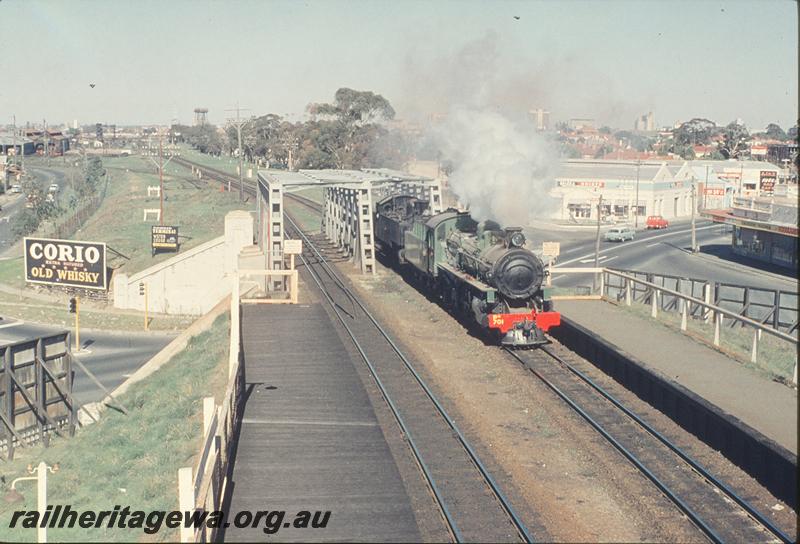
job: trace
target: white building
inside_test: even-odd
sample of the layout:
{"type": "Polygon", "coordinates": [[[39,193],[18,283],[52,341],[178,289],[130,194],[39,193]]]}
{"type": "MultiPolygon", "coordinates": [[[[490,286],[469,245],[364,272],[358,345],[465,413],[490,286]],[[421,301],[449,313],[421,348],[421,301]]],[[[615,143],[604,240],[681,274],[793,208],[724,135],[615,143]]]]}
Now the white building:
{"type": "Polygon", "coordinates": [[[780,167],[767,162],[747,160],[749,161],[723,160],[694,160],[692,164],[702,168],[705,176],[705,167],[708,166],[718,177],[732,183],[736,196],[748,197],[771,196],[774,192],[774,188],[782,176],[780,167]]]}
{"type": "Polygon", "coordinates": [[[562,163],[551,194],[562,202],[554,218],[564,220],[589,220],[597,218],[597,204],[602,194],[603,216],[613,217],[616,221],[634,221],[636,213],[641,217],[658,214],[668,219],[685,218],[691,215],[693,185],[695,192],[696,209],[729,207],[734,196],[767,196],[774,193],[780,169],[772,164],[755,161],[638,161],[570,160],[562,163]]]}

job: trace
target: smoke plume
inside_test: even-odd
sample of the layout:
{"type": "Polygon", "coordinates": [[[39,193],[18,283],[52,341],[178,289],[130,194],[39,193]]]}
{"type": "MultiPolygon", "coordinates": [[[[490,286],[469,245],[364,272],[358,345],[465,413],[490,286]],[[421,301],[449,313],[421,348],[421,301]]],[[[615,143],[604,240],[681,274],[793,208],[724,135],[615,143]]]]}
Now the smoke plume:
{"type": "Polygon", "coordinates": [[[492,219],[505,226],[526,226],[533,219],[551,215],[557,208],[557,203],[549,196],[559,159],[557,146],[549,144],[537,131],[527,111],[537,107],[549,108],[555,84],[551,76],[555,71],[550,60],[521,58],[513,48],[501,47],[502,41],[497,34],[489,32],[485,36],[467,43],[449,54],[432,57],[411,50],[406,66],[406,92],[400,103],[405,115],[431,121],[426,139],[433,142],[441,161],[450,164],[449,188],[470,211],[476,220],[492,219]]]}
{"type": "Polygon", "coordinates": [[[434,130],[434,136],[444,157],[453,162],[453,169],[449,177],[449,187],[464,205],[468,206],[473,218],[479,221],[490,219],[507,226],[527,226],[531,219],[551,215],[557,203],[548,193],[552,185],[559,152],[538,134],[529,122],[514,123],[508,118],[496,112],[458,107],[450,111],[445,122],[434,130]]]}

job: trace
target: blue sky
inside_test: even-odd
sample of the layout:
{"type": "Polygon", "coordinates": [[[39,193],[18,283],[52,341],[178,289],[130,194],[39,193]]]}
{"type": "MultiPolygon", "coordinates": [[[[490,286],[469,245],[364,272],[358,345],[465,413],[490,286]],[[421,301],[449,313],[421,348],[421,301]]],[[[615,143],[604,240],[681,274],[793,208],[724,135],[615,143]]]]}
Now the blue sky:
{"type": "Polygon", "coordinates": [[[797,4],[791,1],[519,1],[228,1],[44,1],[0,0],[0,124],[10,123],[12,113],[21,121],[133,123],[167,123],[174,118],[190,123],[194,106],[208,107],[211,122],[221,123],[237,100],[252,113],[301,113],[309,102],[329,101],[337,88],[344,86],[381,93],[393,103],[400,117],[416,117],[460,103],[499,109],[514,115],[536,106],[551,110],[554,120],[586,116],[621,128],[631,128],[635,117],[652,110],[659,126],[701,115],[724,124],[738,117],[753,129],[776,121],[786,129],[797,120],[797,4]]]}

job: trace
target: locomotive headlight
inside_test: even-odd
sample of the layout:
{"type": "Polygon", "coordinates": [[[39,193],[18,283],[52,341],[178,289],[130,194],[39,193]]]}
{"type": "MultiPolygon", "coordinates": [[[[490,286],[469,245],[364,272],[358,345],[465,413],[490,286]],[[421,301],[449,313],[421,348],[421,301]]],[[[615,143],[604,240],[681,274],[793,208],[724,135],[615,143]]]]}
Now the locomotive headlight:
{"type": "Polygon", "coordinates": [[[523,247],[526,240],[524,234],[521,232],[515,232],[510,239],[510,244],[515,247],[523,247]]]}

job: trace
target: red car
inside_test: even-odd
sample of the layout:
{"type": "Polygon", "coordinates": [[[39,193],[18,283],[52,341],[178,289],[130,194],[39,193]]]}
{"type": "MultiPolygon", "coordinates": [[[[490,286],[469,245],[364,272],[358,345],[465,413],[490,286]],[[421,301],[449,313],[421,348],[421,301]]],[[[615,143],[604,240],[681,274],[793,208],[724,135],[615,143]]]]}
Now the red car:
{"type": "Polygon", "coordinates": [[[646,229],[663,229],[669,227],[669,222],[661,216],[648,216],[646,222],[646,229]]]}

